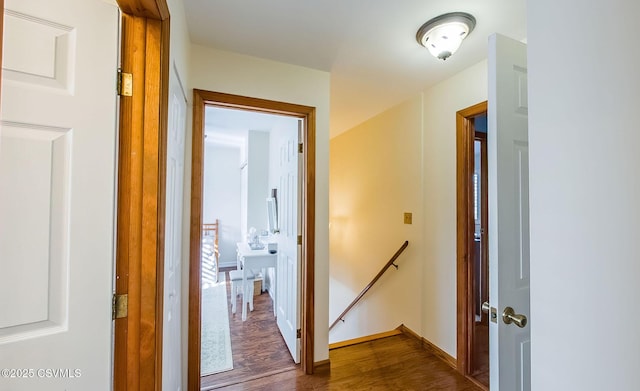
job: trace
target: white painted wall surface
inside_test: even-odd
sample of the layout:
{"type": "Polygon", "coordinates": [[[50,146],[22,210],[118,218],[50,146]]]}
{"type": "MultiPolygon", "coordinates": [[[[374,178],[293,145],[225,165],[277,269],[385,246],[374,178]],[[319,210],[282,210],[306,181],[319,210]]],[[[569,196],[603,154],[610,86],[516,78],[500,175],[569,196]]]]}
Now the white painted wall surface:
{"type": "Polygon", "coordinates": [[[487,62],[483,61],[438,84],[424,92],[424,138],[423,142],[424,214],[424,255],[422,323],[421,335],[455,358],[456,354],[456,189],[456,112],[483,101],[487,100],[487,62]]]}
{"type": "Polygon", "coordinates": [[[330,332],[330,343],[361,337],[392,330],[403,324],[417,333],[421,330],[422,221],[422,96],[416,96],[331,139],[330,192],[330,247],[331,251],[330,278],[330,322],[333,322],[388,261],[406,240],[410,245],[396,262],[400,269],[391,267],[376,284],[347,315],[344,323],[338,323],[330,332]],[[407,226],[403,221],[403,212],[413,213],[413,223],[407,226]]]}
{"type": "Polygon", "coordinates": [[[243,240],[241,229],[241,193],[240,148],[226,145],[220,145],[206,140],[205,145],[204,172],[203,223],[213,223],[219,218],[220,229],[219,238],[220,266],[236,266],[236,243],[243,240]]]}
{"type": "Polygon", "coordinates": [[[562,1],[539,0],[528,2],[528,26],[530,170],[532,389],[540,391],[569,390],[638,390],[638,370],[640,366],[640,313],[636,310],[640,294],[640,248],[638,239],[640,235],[640,178],[637,173],[640,162],[637,113],[640,102],[640,78],[636,69],[640,59],[637,41],[637,16],[640,12],[640,3],[626,0],[562,1]]]}
{"type": "Polygon", "coordinates": [[[402,323],[454,357],[456,353],[456,112],[487,99],[487,62],[482,61],[399,105],[332,139],[331,144],[331,232],[330,321],[334,320],[378,271],[380,259],[389,258],[405,238],[410,241],[409,247],[399,262],[400,271],[390,270],[360,304],[352,310],[344,324],[338,324],[330,335],[331,343],[391,330],[402,323]],[[413,211],[413,225],[402,225],[402,214],[413,211]],[[393,249],[382,257],[382,245],[393,249]],[[381,181],[385,183],[383,191],[375,187],[381,181]]]}
{"type": "MultiPolygon", "coordinates": [[[[189,79],[189,68],[191,52],[191,44],[187,28],[183,4],[183,0],[166,0],[170,11],[170,64],[176,68],[181,80],[184,91],[189,103],[191,103],[192,97],[192,92],[187,90],[189,79]]],[[[190,128],[190,121],[188,123],[190,128]]]]}
{"type": "MultiPolygon", "coordinates": [[[[314,361],[328,360],[328,274],[329,270],[328,217],[329,113],[329,73],[272,61],[237,54],[203,47],[198,45],[191,46],[190,88],[195,88],[306,105],[316,107],[316,175],[315,278],[315,344],[314,361]]],[[[187,316],[185,311],[183,320],[186,324],[187,316]]],[[[190,199],[188,193],[184,199],[190,199]]],[[[187,147],[190,152],[190,143],[187,147]]]]}

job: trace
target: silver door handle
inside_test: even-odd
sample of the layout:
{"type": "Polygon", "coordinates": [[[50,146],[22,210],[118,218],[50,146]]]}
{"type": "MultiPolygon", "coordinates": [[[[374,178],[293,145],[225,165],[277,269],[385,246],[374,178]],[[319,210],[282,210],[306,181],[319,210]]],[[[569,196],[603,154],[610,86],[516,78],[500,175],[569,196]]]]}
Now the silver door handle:
{"type": "Polygon", "coordinates": [[[527,323],[527,316],[520,314],[516,314],[512,307],[506,307],[502,315],[503,321],[505,324],[509,324],[513,323],[519,327],[524,328],[527,323]]]}
{"type": "Polygon", "coordinates": [[[483,312],[488,314],[490,309],[490,305],[488,301],[484,301],[486,302],[483,302],[481,307],[482,311],[483,312]]]}

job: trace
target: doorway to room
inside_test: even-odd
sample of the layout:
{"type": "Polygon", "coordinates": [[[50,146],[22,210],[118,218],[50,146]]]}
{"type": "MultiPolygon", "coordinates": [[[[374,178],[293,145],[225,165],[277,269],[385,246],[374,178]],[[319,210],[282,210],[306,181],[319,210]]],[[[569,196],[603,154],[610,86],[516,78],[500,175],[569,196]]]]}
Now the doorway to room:
{"type": "MultiPolygon", "coordinates": [[[[192,168],[190,264],[189,281],[189,389],[200,389],[203,359],[202,350],[204,325],[199,322],[205,314],[203,291],[205,285],[218,284],[224,274],[226,296],[222,307],[240,327],[250,330],[249,322],[258,320],[257,312],[249,312],[245,322],[241,317],[243,301],[230,292],[228,269],[234,270],[258,253],[243,251],[247,233],[265,243],[275,241],[277,245],[276,265],[261,268],[260,284],[268,289],[254,300],[254,308],[258,306],[270,313],[266,318],[278,325],[272,329],[283,334],[280,338],[293,356],[299,358],[304,373],[313,373],[313,318],[315,191],[314,175],[315,167],[315,108],[285,103],[198,90],[194,90],[194,112],[192,168]],[[296,129],[286,137],[274,136],[261,130],[246,129],[246,146],[270,145],[270,138],[276,140],[267,152],[256,152],[253,162],[245,161],[253,155],[250,147],[235,155],[237,169],[239,173],[240,190],[236,196],[245,207],[239,207],[240,222],[232,223],[220,208],[206,211],[213,191],[206,188],[207,143],[205,137],[222,139],[228,144],[239,144],[228,133],[206,134],[206,112],[213,108],[247,113],[276,115],[294,122],[296,129]],[[202,261],[205,224],[209,226],[218,222],[218,248],[221,261],[212,275],[202,267],[202,261]],[[242,174],[243,166],[248,169],[251,164],[257,177],[252,183],[261,189],[255,191],[248,188],[251,177],[249,169],[242,174]],[[274,200],[279,206],[274,231],[273,208],[274,200]],[[234,298],[238,302],[235,316],[231,312],[229,306],[234,298]],[[279,167],[280,171],[269,169],[270,165],[279,167]],[[214,214],[216,210],[220,216],[225,215],[224,220],[214,214]],[[270,159],[268,151],[275,151],[270,159]],[[249,202],[254,197],[258,202],[249,202]],[[226,228],[224,221],[231,223],[226,228]]],[[[242,355],[260,357],[264,354],[264,338],[258,338],[255,349],[242,355]]],[[[224,164],[227,175],[234,167],[224,164]]]]}
{"type": "MultiPolygon", "coordinates": [[[[267,256],[275,263],[277,259],[288,259],[295,263],[291,269],[294,274],[298,268],[298,257],[296,245],[298,232],[298,147],[299,133],[303,126],[303,119],[282,115],[209,105],[205,108],[204,125],[203,198],[202,208],[203,230],[201,274],[201,389],[238,382],[264,375],[294,369],[298,356],[295,340],[290,353],[285,342],[289,330],[275,317],[277,300],[297,303],[298,287],[296,283],[287,282],[285,278],[277,278],[276,273],[284,276],[279,267],[251,269],[253,294],[247,299],[251,306],[244,304],[243,297],[234,292],[232,279],[242,267],[238,255],[242,243],[250,243],[256,247],[274,246],[275,254],[267,256]],[[292,245],[286,246],[286,240],[293,241],[292,245]],[[296,296],[287,299],[283,294],[296,296]]],[[[268,251],[264,248],[249,251],[259,253],[268,251]]],[[[288,314],[280,313],[280,318],[286,318],[288,314]]]]}
{"type": "Polygon", "coordinates": [[[484,102],[457,112],[457,296],[458,338],[457,357],[459,371],[485,389],[489,390],[489,337],[488,314],[483,311],[483,303],[489,300],[488,223],[487,115],[487,103],[484,102]]]}

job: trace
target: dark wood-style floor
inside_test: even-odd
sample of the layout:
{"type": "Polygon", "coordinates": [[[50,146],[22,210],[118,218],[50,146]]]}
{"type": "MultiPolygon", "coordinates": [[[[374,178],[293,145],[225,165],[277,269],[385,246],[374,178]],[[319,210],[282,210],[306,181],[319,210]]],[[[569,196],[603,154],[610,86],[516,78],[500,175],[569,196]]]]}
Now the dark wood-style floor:
{"type": "MultiPolygon", "coordinates": [[[[246,322],[241,321],[241,309],[234,315],[229,312],[234,370],[200,378],[202,390],[269,390],[278,391],[301,390],[425,390],[468,391],[481,391],[481,389],[421,346],[419,341],[408,335],[400,335],[330,350],[330,365],[318,367],[313,375],[305,375],[293,361],[278,331],[271,300],[267,292],[254,298],[254,311],[249,313],[246,322]]],[[[229,297],[230,285],[227,277],[227,293],[229,297]]]]}
{"type": "MultiPolygon", "coordinates": [[[[201,379],[201,388],[205,390],[214,389],[226,385],[242,382],[269,374],[287,370],[294,370],[296,366],[278,330],[273,311],[272,301],[268,292],[264,292],[260,295],[254,296],[254,311],[247,313],[247,320],[243,322],[241,316],[242,310],[240,297],[237,298],[237,313],[232,315],[230,301],[228,300],[228,311],[230,327],[233,362],[233,370],[203,377],[201,379]]],[[[222,268],[221,272],[226,274],[227,298],[230,299],[230,279],[227,272],[236,268],[222,268]]]]}
{"type": "Polygon", "coordinates": [[[421,347],[419,341],[405,335],[399,335],[337,349],[330,350],[330,365],[321,367],[312,375],[304,375],[299,368],[222,388],[227,391],[238,390],[363,390],[425,390],[480,391],[481,389],[462,376],[434,355],[421,347]]]}

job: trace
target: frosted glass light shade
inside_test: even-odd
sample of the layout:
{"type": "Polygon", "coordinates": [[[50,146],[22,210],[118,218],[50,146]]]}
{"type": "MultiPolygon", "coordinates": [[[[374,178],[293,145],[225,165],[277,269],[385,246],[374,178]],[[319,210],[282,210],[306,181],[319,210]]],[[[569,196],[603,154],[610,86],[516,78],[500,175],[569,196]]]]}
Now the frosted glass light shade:
{"type": "Polygon", "coordinates": [[[421,45],[427,48],[434,57],[445,60],[457,51],[463,41],[471,32],[475,26],[475,19],[472,15],[459,12],[442,15],[432,19],[423,25],[418,31],[416,38],[421,45]]]}

